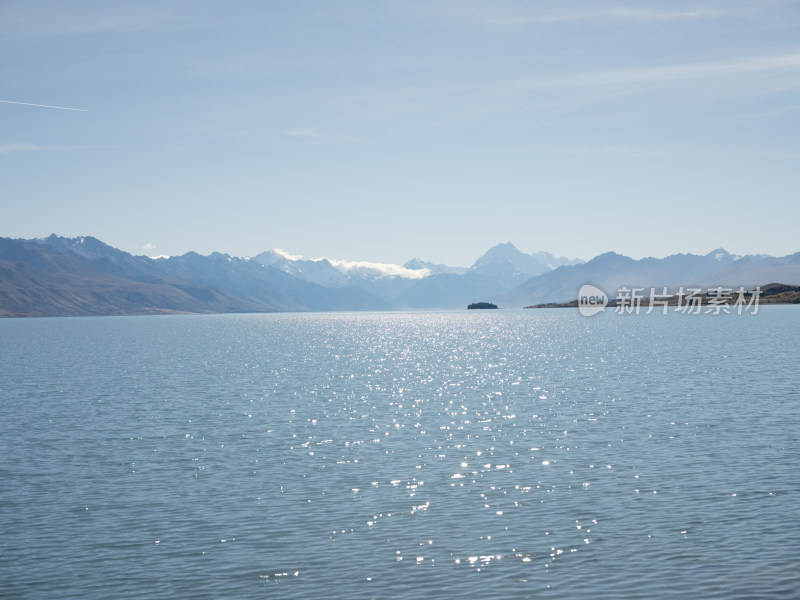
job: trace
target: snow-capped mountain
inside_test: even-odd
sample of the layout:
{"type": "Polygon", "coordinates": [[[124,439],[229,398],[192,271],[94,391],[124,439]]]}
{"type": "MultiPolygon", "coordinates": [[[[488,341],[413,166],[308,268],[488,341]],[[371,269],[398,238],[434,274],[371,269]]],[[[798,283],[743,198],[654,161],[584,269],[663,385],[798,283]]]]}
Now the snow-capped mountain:
{"type": "Polygon", "coordinates": [[[262,265],[268,266],[292,275],[304,280],[330,287],[342,287],[348,285],[348,276],[334,267],[327,259],[311,260],[305,260],[300,256],[295,256],[278,249],[264,251],[251,259],[262,265]]]}
{"type": "Polygon", "coordinates": [[[279,269],[311,280],[315,278],[335,284],[346,283],[354,279],[381,279],[385,278],[420,279],[431,274],[430,270],[425,267],[410,267],[387,263],[380,263],[365,261],[352,261],[324,258],[306,259],[299,255],[293,255],[279,249],[273,249],[261,253],[252,259],[266,266],[272,266],[279,269]]]}
{"type": "Polygon", "coordinates": [[[328,287],[338,288],[348,286],[357,286],[389,302],[415,282],[431,275],[431,270],[425,267],[415,268],[388,263],[381,263],[365,261],[352,261],[324,258],[306,259],[299,255],[294,255],[279,249],[272,249],[256,256],[252,259],[260,264],[280,270],[300,279],[328,287]]]}
{"type": "Polygon", "coordinates": [[[476,260],[469,271],[491,276],[501,276],[516,278],[521,280],[536,276],[564,265],[581,263],[581,260],[572,260],[561,257],[556,257],[549,253],[540,251],[535,254],[526,254],[517,249],[511,242],[499,244],[489,249],[486,253],[476,260]]]}
{"type": "Polygon", "coordinates": [[[414,308],[443,308],[460,306],[494,297],[521,284],[534,276],[550,271],[553,265],[569,264],[582,261],[574,261],[564,258],[557,258],[547,252],[540,252],[534,255],[523,253],[510,242],[494,246],[476,260],[470,268],[459,272],[440,271],[415,283],[393,301],[396,306],[414,308]]]}
{"type": "Polygon", "coordinates": [[[438,263],[434,263],[417,258],[413,258],[405,263],[403,266],[408,269],[417,270],[427,269],[431,275],[436,275],[444,273],[455,274],[459,275],[465,273],[468,269],[464,267],[453,267],[438,263]]]}
{"type": "Polygon", "coordinates": [[[553,269],[557,266],[582,262],[554,256],[544,251],[533,255],[522,253],[510,242],[495,246],[478,258],[470,268],[448,266],[414,258],[402,265],[361,261],[350,261],[322,258],[310,260],[279,249],[270,250],[253,257],[256,262],[276,268],[304,280],[331,287],[357,286],[399,307],[427,308],[459,306],[489,294],[493,295],[510,289],[535,276],[553,269]]]}
{"type": "Polygon", "coordinates": [[[468,270],[414,259],[403,265],[324,258],[311,260],[279,250],[267,251],[250,260],[216,252],[204,256],[192,251],[180,256],[153,258],[128,254],[89,236],[66,238],[54,235],[29,241],[0,238],[0,316],[123,314],[157,314],[172,312],[237,312],[307,310],[384,310],[394,308],[462,308],[474,301],[492,301],[509,308],[545,302],[562,302],[574,299],[580,286],[589,282],[612,294],[621,287],[751,287],[775,283],[800,285],[800,253],[781,257],[761,255],[737,256],[719,247],[705,255],[677,254],[660,259],[648,258],[636,260],[610,251],[585,262],[555,257],[547,252],[523,253],[510,243],[500,244],[486,251],[468,270]]]}

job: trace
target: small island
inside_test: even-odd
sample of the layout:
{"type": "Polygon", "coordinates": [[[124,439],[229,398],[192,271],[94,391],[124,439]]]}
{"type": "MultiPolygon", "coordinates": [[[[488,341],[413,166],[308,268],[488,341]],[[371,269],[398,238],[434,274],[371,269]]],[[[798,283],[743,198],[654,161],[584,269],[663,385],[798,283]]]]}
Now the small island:
{"type": "Polygon", "coordinates": [[[468,305],[467,309],[496,309],[499,307],[494,304],[486,302],[479,302],[473,303],[468,305]]]}

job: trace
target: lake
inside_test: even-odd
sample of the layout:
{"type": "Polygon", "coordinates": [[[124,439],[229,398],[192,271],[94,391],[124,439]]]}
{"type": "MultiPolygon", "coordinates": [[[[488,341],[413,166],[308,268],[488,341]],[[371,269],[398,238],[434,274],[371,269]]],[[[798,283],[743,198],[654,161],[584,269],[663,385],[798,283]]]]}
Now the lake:
{"type": "Polygon", "coordinates": [[[463,598],[671,598],[797,598],[800,594],[800,401],[800,306],[761,306],[757,315],[579,315],[578,309],[15,319],[0,320],[0,596],[11,598],[463,598]]]}

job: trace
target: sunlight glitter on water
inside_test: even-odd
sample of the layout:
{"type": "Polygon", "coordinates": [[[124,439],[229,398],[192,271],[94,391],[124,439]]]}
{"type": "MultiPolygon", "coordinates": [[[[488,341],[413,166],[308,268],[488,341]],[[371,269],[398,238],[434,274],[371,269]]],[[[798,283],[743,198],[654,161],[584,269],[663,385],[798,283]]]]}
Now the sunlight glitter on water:
{"type": "MultiPolygon", "coordinates": [[[[2,416],[11,435],[0,441],[6,459],[2,530],[20,558],[13,570],[19,596],[36,595],[36,583],[25,583],[26,547],[85,577],[60,579],[62,597],[103,597],[85,587],[87,579],[99,587],[125,564],[127,581],[116,587],[114,597],[170,597],[152,583],[163,582],[198,594],[262,597],[266,584],[272,597],[373,596],[365,582],[401,595],[412,593],[411,581],[429,596],[524,595],[632,597],[668,595],[684,586],[706,598],[745,588],[738,548],[760,548],[747,559],[777,569],[772,584],[750,575],[764,589],[785,589],[791,584],[798,530],[791,525],[776,530],[774,522],[793,523],[797,493],[795,427],[798,419],[791,357],[774,351],[769,362],[702,363],[709,346],[687,348],[686,339],[715,339],[725,346],[756,339],[762,348],[796,348],[799,328],[782,318],[765,324],[751,330],[735,321],[587,320],[561,313],[253,315],[212,318],[53,322],[69,330],[69,359],[40,348],[41,373],[14,367],[39,378],[39,393],[7,387],[2,416]],[[58,490],[51,507],[38,503],[42,488],[58,490]],[[62,534],[76,551],[67,553],[52,531],[62,534]]],[[[36,337],[21,335],[12,342],[22,349],[36,337]]],[[[56,571],[45,565],[45,581],[55,581],[56,571]]]]}

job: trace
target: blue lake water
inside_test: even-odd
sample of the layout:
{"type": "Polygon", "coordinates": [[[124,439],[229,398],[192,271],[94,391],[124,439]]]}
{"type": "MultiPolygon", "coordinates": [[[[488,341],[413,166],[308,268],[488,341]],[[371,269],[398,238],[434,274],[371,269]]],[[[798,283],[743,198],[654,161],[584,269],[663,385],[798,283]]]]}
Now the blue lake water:
{"type": "Polygon", "coordinates": [[[800,497],[799,306],[768,306],[753,315],[600,315],[586,319],[573,310],[291,314],[0,320],[0,598],[51,598],[517,598],[800,597],[800,497]]]}

